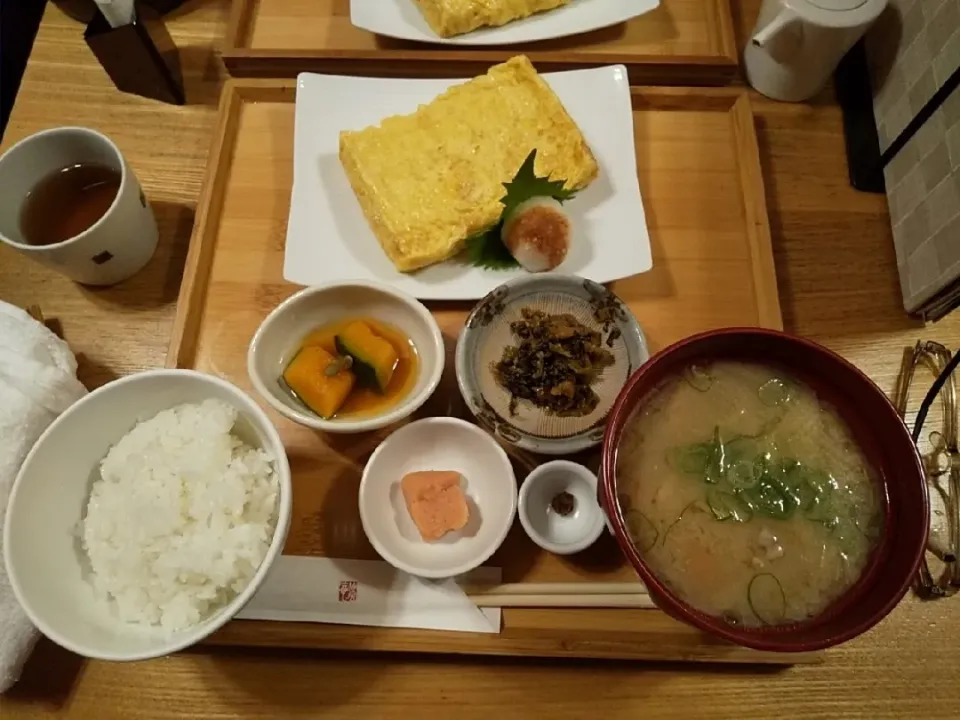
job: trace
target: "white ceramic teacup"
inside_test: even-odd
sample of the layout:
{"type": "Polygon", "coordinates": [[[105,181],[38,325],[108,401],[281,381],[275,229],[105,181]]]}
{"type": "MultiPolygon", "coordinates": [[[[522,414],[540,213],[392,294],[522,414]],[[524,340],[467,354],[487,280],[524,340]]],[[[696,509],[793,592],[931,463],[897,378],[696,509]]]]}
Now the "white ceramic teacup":
{"type": "Polygon", "coordinates": [[[92,285],[110,285],[128,278],[144,267],[154,254],[158,239],[156,221],[133,170],[112,141],[100,133],[82,127],[62,127],[39,132],[20,141],[7,150],[0,159],[0,241],[50,267],[77,282],[92,285]],[[96,164],[108,167],[120,173],[121,181],[117,196],[105,214],[89,228],[72,238],[51,245],[31,245],[23,235],[21,229],[21,213],[29,193],[49,174],[76,164],[96,164]]]}

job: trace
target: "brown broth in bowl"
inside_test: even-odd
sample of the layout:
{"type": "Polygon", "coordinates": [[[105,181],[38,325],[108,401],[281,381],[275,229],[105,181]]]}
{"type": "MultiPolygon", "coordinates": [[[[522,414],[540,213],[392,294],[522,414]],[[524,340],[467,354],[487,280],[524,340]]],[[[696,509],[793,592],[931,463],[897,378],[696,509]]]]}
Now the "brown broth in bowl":
{"type": "Polygon", "coordinates": [[[727,361],[691,367],[654,390],[626,426],[617,459],[617,489],[631,538],[652,572],[687,604],[705,613],[744,627],[791,624],[814,618],[858,582],[882,536],[884,502],[877,477],[839,414],[806,384],[778,370],[755,364],[727,361]]]}

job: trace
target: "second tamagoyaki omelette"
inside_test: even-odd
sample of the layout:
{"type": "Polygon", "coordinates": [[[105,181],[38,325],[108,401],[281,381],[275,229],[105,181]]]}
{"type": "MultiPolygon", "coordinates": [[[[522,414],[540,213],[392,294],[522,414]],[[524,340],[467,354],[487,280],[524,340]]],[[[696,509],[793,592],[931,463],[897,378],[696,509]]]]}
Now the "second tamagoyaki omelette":
{"type": "Polygon", "coordinates": [[[417,4],[431,28],[442,37],[451,37],[489,26],[501,26],[513,21],[525,18],[531,15],[551,10],[567,4],[572,0],[417,0],[417,4]]]}

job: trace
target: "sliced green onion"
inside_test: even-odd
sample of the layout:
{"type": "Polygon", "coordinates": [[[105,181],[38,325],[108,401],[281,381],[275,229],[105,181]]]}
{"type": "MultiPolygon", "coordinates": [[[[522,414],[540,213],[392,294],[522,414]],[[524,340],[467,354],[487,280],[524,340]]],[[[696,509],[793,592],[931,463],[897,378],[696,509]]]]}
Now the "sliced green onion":
{"type": "Polygon", "coordinates": [[[661,545],[665,545],[665,544],[670,532],[680,523],[688,512],[693,512],[702,511],[702,509],[699,505],[700,501],[694,499],[683,508],[676,519],[665,529],[661,539],[661,545]]]}
{"type": "Polygon", "coordinates": [[[672,468],[684,474],[699,476],[707,483],[716,484],[721,480],[724,473],[724,449],[720,437],[719,427],[715,427],[714,434],[712,441],[673,448],[668,452],[667,461],[672,468]]]}
{"type": "Polygon", "coordinates": [[[747,522],[753,517],[753,511],[736,494],[711,488],[707,491],[707,503],[715,518],[719,521],[731,520],[742,523],[747,522]]]}
{"type": "Polygon", "coordinates": [[[784,488],[791,496],[799,509],[805,510],[819,493],[816,483],[810,481],[812,474],[810,470],[794,459],[785,459],[780,462],[780,478],[784,488]]]}
{"type": "Polygon", "coordinates": [[[813,500],[804,510],[804,516],[809,520],[820,523],[831,529],[838,523],[839,519],[836,514],[833,504],[830,500],[820,495],[816,495],[813,500]]]}
{"type": "Polygon", "coordinates": [[[774,378],[767,381],[761,385],[758,391],[759,398],[763,404],[772,407],[778,406],[789,400],[789,392],[787,387],[783,381],[774,378]]]}
{"type": "Polygon", "coordinates": [[[729,483],[734,489],[741,490],[749,489],[754,487],[759,483],[760,475],[754,462],[745,460],[739,460],[729,467],[726,476],[729,483]]]}
{"type": "Polygon", "coordinates": [[[656,545],[659,535],[657,528],[649,519],[646,515],[638,510],[627,510],[625,516],[626,523],[631,537],[640,551],[645,552],[650,550],[656,545]]]}
{"type": "Polygon", "coordinates": [[[844,556],[848,556],[855,550],[857,543],[862,541],[863,536],[853,520],[837,518],[835,523],[830,529],[839,550],[844,556]]]}
{"type": "Polygon", "coordinates": [[[793,489],[793,493],[799,507],[807,519],[830,526],[835,522],[834,504],[832,500],[834,482],[829,475],[820,471],[804,469],[797,471],[798,481],[793,489]]]}
{"type": "Polygon", "coordinates": [[[777,480],[768,473],[764,473],[758,481],[756,487],[746,490],[740,491],[739,496],[751,509],[760,514],[776,519],[789,519],[796,509],[797,505],[794,499],[777,480]]]}
{"type": "Polygon", "coordinates": [[[699,392],[707,392],[712,386],[714,382],[714,376],[697,365],[691,365],[684,370],[683,375],[684,380],[692,387],[699,392]]]}
{"type": "Polygon", "coordinates": [[[756,474],[761,477],[769,473],[773,464],[773,459],[771,454],[768,452],[759,455],[754,459],[755,470],[756,474]]]}
{"type": "Polygon", "coordinates": [[[780,460],[779,465],[779,471],[783,477],[785,483],[789,484],[792,480],[798,480],[802,475],[806,468],[797,460],[790,458],[785,458],[780,460]]]}
{"type": "Polygon", "coordinates": [[[676,470],[684,474],[693,475],[704,475],[714,460],[714,450],[711,444],[698,444],[673,448],[668,455],[668,463],[676,470]]]}
{"type": "Polygon", "coordinates": [[[793,497],[799,509],[806,515],[822,497],[810,482],[805,478],[801,478],[800,481],[788,486],[788,490],[793,497]]]}
{"type": "Polygon", "coordinates": [[[756,456],[757,452],[755,439],[744,436],[740,436],[728,441],[724,445],[724,450],[725,460],[728,467],[733,465],[737,462],[743,460],[751,459],[756,456]]]}
{"type": "Polygon", "coordinates": [[[786,600],[783,587],[777,577],[771,573],[761,573],[754,576],[748,585],[747,596],[749,606],[759,621],[767,625],[775,625],[783,622],[786,616],[786,600]]]}
{"type": "Polygon", "coordinates": [[[712,454],[710,463],[707,467],[705,472],[704,479],[708,484],[718,484],[724,475],[726,467],[725,449],[721,439],[720,429],[719,426],[715,426],[711,448],[712,454]]]}
{"type": "MultiPolygon", "coordinates": [[[[788,520],[799,510],[808,521],[819,523],[842,538],[850,535],[850,527],[860,536],[875,537],[881,530],[875,526],[863,528],[855,512],[849,519],[837,515],[838,508],[846,507],[846,503],[839,503],[837,497],[841,485],[831,474],[818,469],[812,469],[793,458],[778,457],[770,451],[759,452],[755,436],[739,435],[724,443],[720,426],[715,426],[710,441],[671,448],[666,458],[671,467],[682,474],[698,477],[707,485],[706,506],[700,506],[700,511],[710,511],[718,521],[748,522],[757,514],[774,519],[788,520]]],[[[765,382],[764,387],[779,387],[787,398],[787,386],[779,380],[765,382]]],[[[667,534],[684,517],[683,513],[661,534],[661,543],[665,543],[667,534]]],[[[776,392],[768,389],[769,400],[776,392]]]]}
{"type": "Polygon", "coordinates": [[[806,478],[818,495],[827,495],[836,489],[836,483],[828,474],[821,471],[812,471],[807,474],[806,478]]]}

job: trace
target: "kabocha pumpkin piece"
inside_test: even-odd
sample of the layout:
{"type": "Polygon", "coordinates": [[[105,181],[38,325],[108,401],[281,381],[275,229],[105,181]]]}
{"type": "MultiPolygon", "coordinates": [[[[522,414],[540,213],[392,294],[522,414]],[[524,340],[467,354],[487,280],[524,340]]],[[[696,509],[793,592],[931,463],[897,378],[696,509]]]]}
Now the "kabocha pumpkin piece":
{"type": "Polygon", "coordinates": [[[333,355],[320,346],[307,346],[302,348],[288,365],[283,374],[283,380],[294,394],[312,411],[324,419],[332,418],[344,403],[353,389],[357,379],[355,374],[346,367],[350,363],[333,355]]]}
{"type": "Polygon", "coordinates": [[[361,321],[354,321],[336,334],[336,348],[341,354],[350,356],[353,361],[353,371],[362,385],[376,389],[381,393],[385,393],[399,361],[397,350],[389,341],[375,334],[367,324],[361,321]]]}

